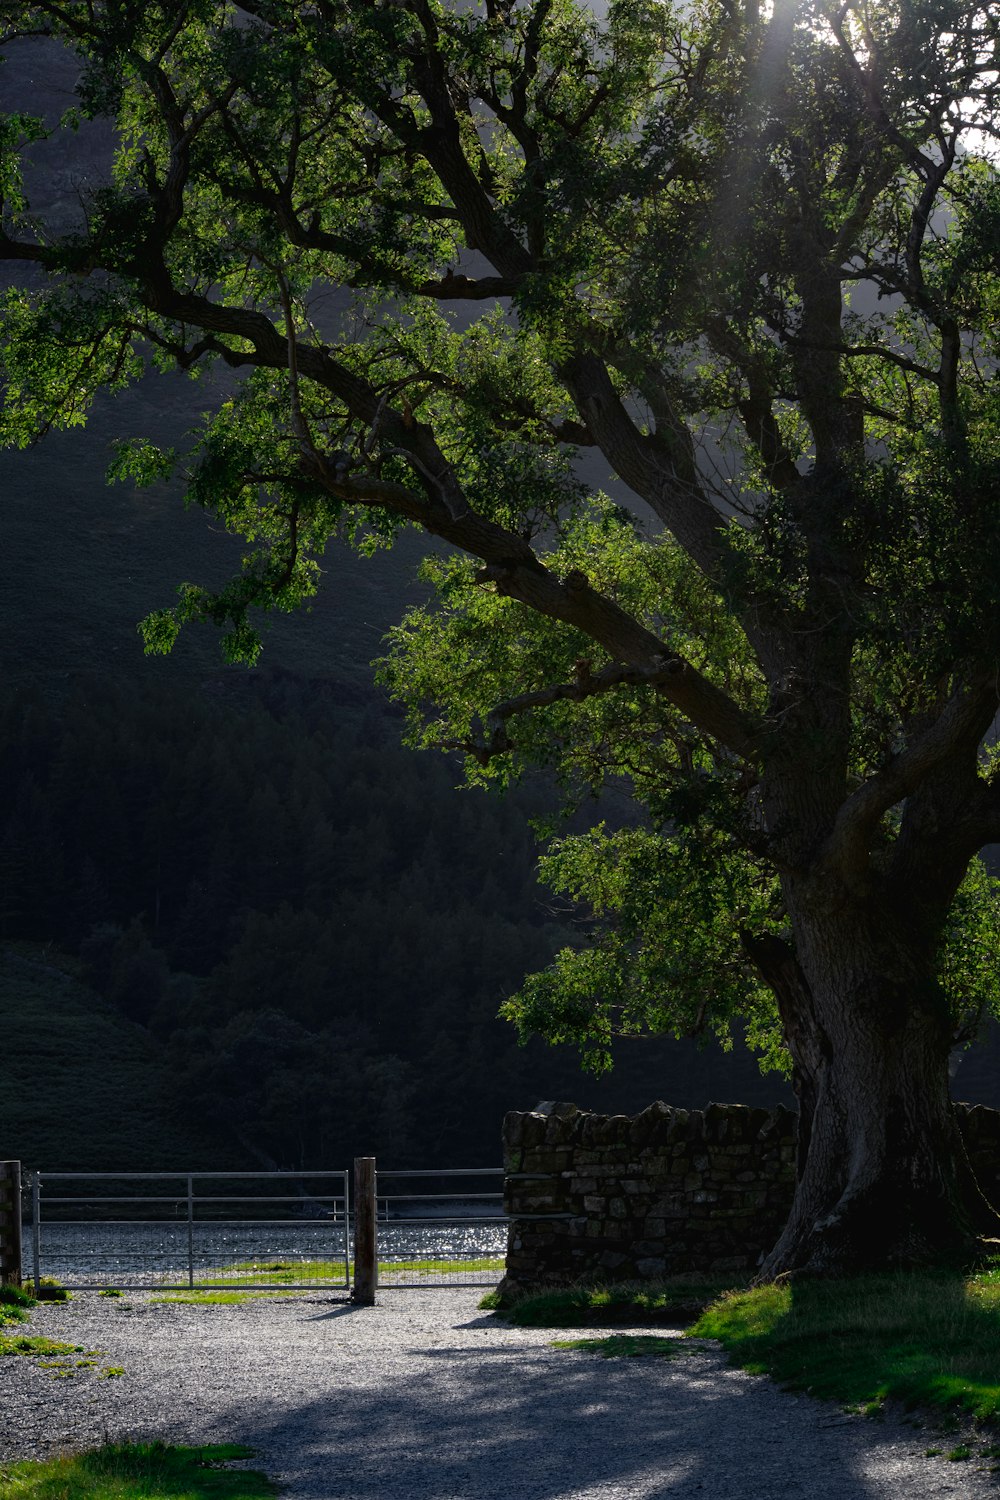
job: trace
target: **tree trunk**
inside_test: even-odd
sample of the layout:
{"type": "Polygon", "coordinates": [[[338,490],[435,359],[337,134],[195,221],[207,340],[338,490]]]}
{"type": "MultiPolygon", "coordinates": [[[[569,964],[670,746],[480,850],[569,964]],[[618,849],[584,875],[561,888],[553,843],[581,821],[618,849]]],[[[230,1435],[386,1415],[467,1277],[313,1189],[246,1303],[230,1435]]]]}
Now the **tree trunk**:
{"type": "Polygon", "coordinates": [[[744,929],[740,934],[743,948],[776,998],[785,1040],[793,1059],[792,1084],[798,1105],[799,1117],[797,1135],[797,1177],[801,1179],[807,1162],[820,1075],[824,1059],[823,1039],[814,1027],[812,997],[792,949],[785,941],[773,934],[755,935],[744,929]]]}
{"type": "Polygon", "coordinates": [[[887,912],[844,904],[836,914],[813,908],[792,908],[800,979],[793,992],[796,1027],[785,1032],[794,1057],[799,1034],[808,1038],[804,1068],[813,1102],[807,1148],[787,1226],[759,1272],[761,1281],[799,1269],[820,1274],[848,1274],[864,1270],[966,1261],[975,1256],[981,1234],[1000,1235],[1000,1220],[982,1197],[971,1171],[949,1097],[948,1070],[951,1030],[947,1006],[933,981],[932,960],[887,912]]]}

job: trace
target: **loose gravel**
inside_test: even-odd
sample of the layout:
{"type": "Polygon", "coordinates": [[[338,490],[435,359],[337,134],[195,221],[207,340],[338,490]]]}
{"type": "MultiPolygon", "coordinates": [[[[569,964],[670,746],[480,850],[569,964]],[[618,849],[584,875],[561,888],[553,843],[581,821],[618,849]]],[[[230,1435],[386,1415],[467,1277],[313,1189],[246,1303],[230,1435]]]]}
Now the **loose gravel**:
{"type": "Polygon", "coordinates": [[[383,1291],[375,1308],[357,1308],[322,1297],[263,1299],[232,1307],[158,1303],[138,1293],[123,1301],[78,1293],[70,1303],[38,1306],[26,1330],[103,1351],[95,1364],[66,1377],[33,1357],[0,1358],[0,1459],[38,1457],[111,1439],[159,1437],[176,1442],[248,1442],[257,1452],[249,1466],[262,1468],[281,1484],[285,1500],[690,1500],[870,1500],[870,1496],[918,1500],[997,1500],[1000,1489],[978,1438],[972,1461],[946,1460],[961,1438],[891,1416],[880,1422],[847,1415],[830,1405],[782,1392],[766,1379],[729,1368],[717,1346],[689,1347],[675,1359],[614,1359],[553,1348],[551,1340],[575,1334],[513,1328],[477,1309],[477,1290],[383,1291]]]}

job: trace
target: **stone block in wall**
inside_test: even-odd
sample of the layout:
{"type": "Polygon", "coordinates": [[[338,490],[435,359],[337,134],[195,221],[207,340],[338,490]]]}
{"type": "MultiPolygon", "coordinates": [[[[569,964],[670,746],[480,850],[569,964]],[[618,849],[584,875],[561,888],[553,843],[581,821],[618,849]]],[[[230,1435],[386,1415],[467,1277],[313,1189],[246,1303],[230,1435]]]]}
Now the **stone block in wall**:
{"type": "Polygon", "coordinates": [[[544,1143],[547,1124],[547,1118],[532,1112],[522,1116],[521,1139],[519,1143],[525,1147],[539,1147],[544,1143]]]}
{"type": "Polygon", "coordinates": [[[570,1169],[572,1165],[572,1154],[569,1150],[538,1149],[531,1151],[527,1158],[530,1162],[531,1171],[543,1172],[557,1174],[570,1169]]]}
{"type": "Polygon", "coordinates": [[[519,1212],[523,1214],[533,1214],[560,1211],[560,1201],[557,1195],[545,1192],[532,1192],[520,1195],[517,1207],[519,1212]]]}
{"type": "Polygon", "coordinates": [[[614,1115],[605,1118],[598,1127],[597,1138],[600,1143],[606,1146],[626,1147],[629,1142],[631,1126],[631,1121],[629,1117],[624,1115],[614,1115]]]}
{"type": "Polygon", "coordinates": [[[714,1152],[711,1157],[711,1170],[713,1175],[723,1178],[728,1178],[735,1172],[740,1164],[740,1158],[734,1154],[731,1148],[724,1152],[714,1152]]]}
{"type": "Polygon", "coordinates": [[[756,1256],[752,1258],[747,1255],[727,1255],[714,1258],[709,1264],[708,1269],[711,1274],[725,1274],[731,1272],[744,1272],[756,1264],[756,1256]]]}

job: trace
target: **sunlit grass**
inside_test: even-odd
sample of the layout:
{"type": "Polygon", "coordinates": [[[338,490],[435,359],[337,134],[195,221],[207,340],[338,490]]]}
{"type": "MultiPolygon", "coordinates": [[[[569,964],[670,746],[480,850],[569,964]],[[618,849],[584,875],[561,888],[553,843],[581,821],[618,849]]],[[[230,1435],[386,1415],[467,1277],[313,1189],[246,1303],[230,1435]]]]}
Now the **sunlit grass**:
{"type": "Polygon", "coordinates": [[[23,1289],[8,1283],[0,1283],[0,1328],[7,1327],[26,1321],[29,1316],[29,1309],[35,1305],[35,1299],[23,1289]]]}
{"type": "Polygon", "coordinates": [[[0,1465],[0,1492],[5,1500],[255,1500],[276,1494],[276,1487],[263,1474],[253,1470],[231,1470],[222,1465],[252,1456],[252,1450],[241,1445],[216,1445],[201,1447],[170,1447],[161,1443],[106,1445],[90,1452],[47,1460],[0,1465]]]}
{"type": "Polygon", "coordinates": [[[503,1256],[447,1260],[435,1259],[418,1259],[386,1261],[379,1262],[379,1274],[412,1273],[431,1276],[481,1272],[502,1272],[506,1266],[503,1256]]]}
{"type": "MultiPolygon", "coordinates": [[[[262,1262],[256,1261],[240,1262],[211,1273],[213,1281],[238,1281],[247,1283],[256,1280],[274,1283],[330,1282],[343,1284],[345,1280],[345,1263],[342,1259],[262,1262]]],[[[491,1256],[447,1259],[433,1258],[416,1258],[380,1260],[379,1275],[410,1273],[433,1276],[477,1272],[503,1272],[505,1265],[504,1256],[491,1256]]],[[[348,1262],[350,1279],[354,1277],[354,1263],[348,1262]]]]}
{"type": "Polygon", "coordinates": [[[898,1273],[831,1281],[811,1279],[729,1293],[707,1309],[690,1332],[720,1340],[734,1362],[751,1371],[767,1373],[788,1386],[868,1410],[891,1398],[911,1406],[950,1407],[991,1421],[1000,1416],[1000,1273],[994,1270],[965,1278],[944,1273],[898,1273]]]}
{"type": "Polygon", "coordinates": [[[82,1352],[83,1346],[51,1339],[44,1336],[18,1335],[0,1334],[0,1357],[14,1355],[61,1355],[82,1352]]]}
{"type": "Polygon", "coordinates": [[[237,1305],[253,1300],[257,1301],[295,1296],[294,1290],[264,1290],[248,1288],[239,1290],[197,1289],[166,1293],[149,1299],[151,1304],[228,1305],[237,1305]]]}
{"type": "MultiPolygon", "coordinates": [[[[194,1305],[238,1305],[251,1300],[294,1295],[302,1284],[317,1283],[321,1289],[326,1284],[332,1290],[349,1290],[343,1261],[282,1261],[271,1262],[247,1261],[210,1271],[211,1284],[189,1288],[170,1288],[149,1299],[154,1303],[176,1303],[194,1305]]],[[[505,1263],[503,1257],[478,1257],[463,1259],[410,1259],[379,1262],[379,1278],[390,1285],[395,1277],[424,1277],[431,1279],[480,1272],[502,1273],[505,1263]]],[[[353,1281],[354,1267],[350,1264],[350,1281],[353,1281]]]]}

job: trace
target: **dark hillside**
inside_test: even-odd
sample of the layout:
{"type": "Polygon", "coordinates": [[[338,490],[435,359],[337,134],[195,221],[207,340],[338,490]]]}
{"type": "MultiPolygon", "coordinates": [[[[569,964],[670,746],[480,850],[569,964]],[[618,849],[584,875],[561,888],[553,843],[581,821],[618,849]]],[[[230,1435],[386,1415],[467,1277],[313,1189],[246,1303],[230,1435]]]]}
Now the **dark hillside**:
{"type": "MultiPolygon", "coordinates": [[[[495,1159],[501,1115],[543,1097],[573,1097],[609,1110],[637,1110],[658,1094],[690,1106],[718,1096],[771,1100],[783,1094],[780,1082],[761,1080],[749,1058],[662,1042],[634,1045],[610,1079],[582,1079],[572,1049],[518,1048],[510,1027],[495,1017],[501,1000],[570,937],[535,884],[533,843],[526,819],[541,806],[526,790],[507,799],[454,790],[454,770],[445,760],[400,749],[395,722],[345,700],[344,686],[261,672],[234,703],[177,684],[142,688],[99,676],[77,684],[59,704],[23,691],[0,705],[0,774],[13,795],[0,816],[0,938],[48,942],[78,954],[103,1000],[166,1046],[161,1059],[194,1120],[210,1134],[229,1129],[284,1166],[324,1166],[373,1149],[405,1164],[495,1159]]],[[[32,1026],[48,1024],[42,979],[30,996],[32,1026]]]]}
{"type": "MultiPolygon", "coordinates": [[[[182,508],[179,484],[162,484],[143,490],[104,482],[114,437],[144,435],[167,445],[182,445],[206,395],[182,377],[151,376],[136,389],[102,403],[83,430],[52,434],[29,451],[0,453],[0,615],[3,625],[3,678],[9,684],[29,681],[56,695],[74,675],[99,668],[136,681],[197,683],[207,673],[246,677],[246,668],[223,669],[217,632],[207,627],[185,631],[170,658],[145,659],[135,625],[150,611],[174,603],[177,586],[186,580],[218,585],[239,569],[240,543],[209,525],[203,513],[182,508]]],[[[309,614],[270,617],[266,624],[264,661],[305,675],[341,678],[355,686],[371,685],[370,663],[386,630],[421,593],[413,574],[427,544],[413,532],[394,549],[367,560],[343,545],[330,556],[323,587],[309,614]]]]}
{"type": "Polygon", "coordinates": [[[78,980],[62,957],[44,948],[0,947],[0,1034],[3,1060],[0,1093],[0,1158],[20,1159],[30,1169],[45,1170],[232,1169],[247,1165],[245,1153],[227,1136],[192,1126],[170,1074],[163,1045],[78,980]]]}

